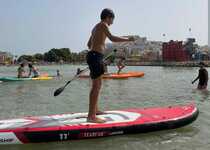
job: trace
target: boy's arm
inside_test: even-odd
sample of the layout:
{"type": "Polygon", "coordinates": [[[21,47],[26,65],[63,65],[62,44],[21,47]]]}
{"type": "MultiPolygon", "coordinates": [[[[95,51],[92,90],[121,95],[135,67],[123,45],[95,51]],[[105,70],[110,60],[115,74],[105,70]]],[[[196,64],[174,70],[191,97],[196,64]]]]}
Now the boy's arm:
{"type": "Polygon", "coordinates": [[[92,46],[91,41],[92,36],[90,36],[90,37],[87,44],[88,48],[91,49],[91,44],[92,46]]]}
{"type": "Polygon", "coordinates": [[[132,37],[128,38],[115,36],[110,33],[112,32],[110,32],[108,27],[105,25],[103,25],[103,29],[107,37],[113,42],[125,42],[134,41],[134,38],[132,37]]]}

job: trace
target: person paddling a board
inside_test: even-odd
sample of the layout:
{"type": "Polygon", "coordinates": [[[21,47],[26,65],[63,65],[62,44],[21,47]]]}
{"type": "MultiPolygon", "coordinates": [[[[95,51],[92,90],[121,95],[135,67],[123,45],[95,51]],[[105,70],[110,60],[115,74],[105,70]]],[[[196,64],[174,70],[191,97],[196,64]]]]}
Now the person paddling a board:
{"type": "Polygon", "coordinates": [[[92,32],[87,45],[89,49],[89,51],[87,55],[87,63],[89,67],[90,71],[90,75],[92,80],[92,87],[90,91],[89,98],[89,109],[87,121],[89,122],[98,123],[103,123],[106,121],[96,117],[96,113],[97,114],[101,113],[98,108],[97,104],[98,102],[98,98],[102,83],[102,76],[104,73],[103,54],[105,47],[105,41],[107,37],[113,42],[123,42],[134,41],[133,37],[128,38],[115,36],[111,34],[109,30],[109,26],[112,25],[115,17],[114,12],[110,9],[105,8],[101,13],[101,17],[100,15],[101,21],[97,24],[96,24],[92,31],[92,32]]]}
{"type": "Polygon", "coordinates": [[[23,63],[22,62],[18,68],[17,73],[18,71],[18,76],[17,74],[18,78],[26,78],[27,76],[25,70],[24,66],[25,68],[25,64],[23,63]]]}
{"type": "Polygon", "coordinates": [[[30,78],[33,73],[33,76],[31,77],[35,78],[40,76],[40,75],[37,68],[35,67],[30,63],[28,64],[29,70],[28,78],[29,76],[30,78]]]}
{"type": "Polygon", "coordinates": [[[208,72],[204,67],[206,66],[205,63],[201,62],[200,61],[199,66],[200,66],[199,73],[196,79],[192,81],[192,85],[193,84],[199,79],[198,87],[196,87],[200,90],[202,90],[207,89],[208,81],[208,72]]]}
{"type": "Polygon", "coordinates": [[[117,62],[117,66],[118,70],[117,74],[121,74],[119,73],[121,72],[123,68],[125,68],[126,52],[127,51],[123,50],[120,55],[119,57],[119,61],[117,62]]]}

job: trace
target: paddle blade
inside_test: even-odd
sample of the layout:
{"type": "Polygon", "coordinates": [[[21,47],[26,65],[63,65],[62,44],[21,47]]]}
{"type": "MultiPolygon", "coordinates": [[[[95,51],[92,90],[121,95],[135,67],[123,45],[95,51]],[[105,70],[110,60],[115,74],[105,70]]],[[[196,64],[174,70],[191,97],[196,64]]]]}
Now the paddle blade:
{"type": "Polygon", "coordinates": [[[54,95],[55,97],[59,95],[61,93],[62,93],[65,87],[62,87],[58,89],[54,92],[54,95]]]}

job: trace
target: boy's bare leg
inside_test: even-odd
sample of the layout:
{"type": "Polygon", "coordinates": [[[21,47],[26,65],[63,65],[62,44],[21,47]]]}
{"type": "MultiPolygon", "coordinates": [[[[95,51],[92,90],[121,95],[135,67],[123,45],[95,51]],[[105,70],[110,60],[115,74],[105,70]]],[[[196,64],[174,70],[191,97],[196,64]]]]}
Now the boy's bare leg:
{"type": "Polygon", "coordinates": [[[105,121],[96,117],[97,109],[98,98],[101,87],[102,79],[100,76],[99,78],[92,80],[92,88],[90,92],[89,99],[89,111],[87,121],[89,122],[100,123],[104,123],[105,121]]]}
{"type": "Polygon", "coordinates": [[[121,70],[126,66],[120,66],[119,65],[117,74],[120,74],[121,70]]]}
{"type": "Polygon", "coordinates": [[[101,115],[106,113],[104,111],[100,111],[99,107],[98,109],[98,104],[96,107],[96,115],[101,115]]]}
{"type": "Polygon", "coordinates": [[[119,74],[121,70],[120,68],[122,67],[118,66],[117,65],[118,69],[117,74],[119,74]]]}

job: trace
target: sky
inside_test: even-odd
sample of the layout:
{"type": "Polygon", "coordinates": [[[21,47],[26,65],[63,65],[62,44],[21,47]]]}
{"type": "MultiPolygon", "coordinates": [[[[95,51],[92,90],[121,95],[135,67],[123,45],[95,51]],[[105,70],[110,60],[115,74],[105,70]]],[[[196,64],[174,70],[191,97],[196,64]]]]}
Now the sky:
{"type": "Polygon", "coordinates": [[[26,54],[43,53],[53,48],[69,48],[73,51],[78,52],[88,48],[86,45],[92,29],[94,25],[100,21],[100,14],[103,8],[111,8],[115,13],[115,17],[114,24],[110,27],[110,31],[115,35],[119,36],[132,35],[138,35],[142,37],[146,37],[150,40],[165,41],[172,40],[184,40],[188,37],[195,37],[199,45],[206,45],[208,42],[208,0],[136,0],[0,0],[0,51],[8,51],[16,55],[26,54]],[[189,28],[191,28],[191,32],[189,32],[189,28]],[[165,37],[161,36],[165,33],[165,37]]]}

